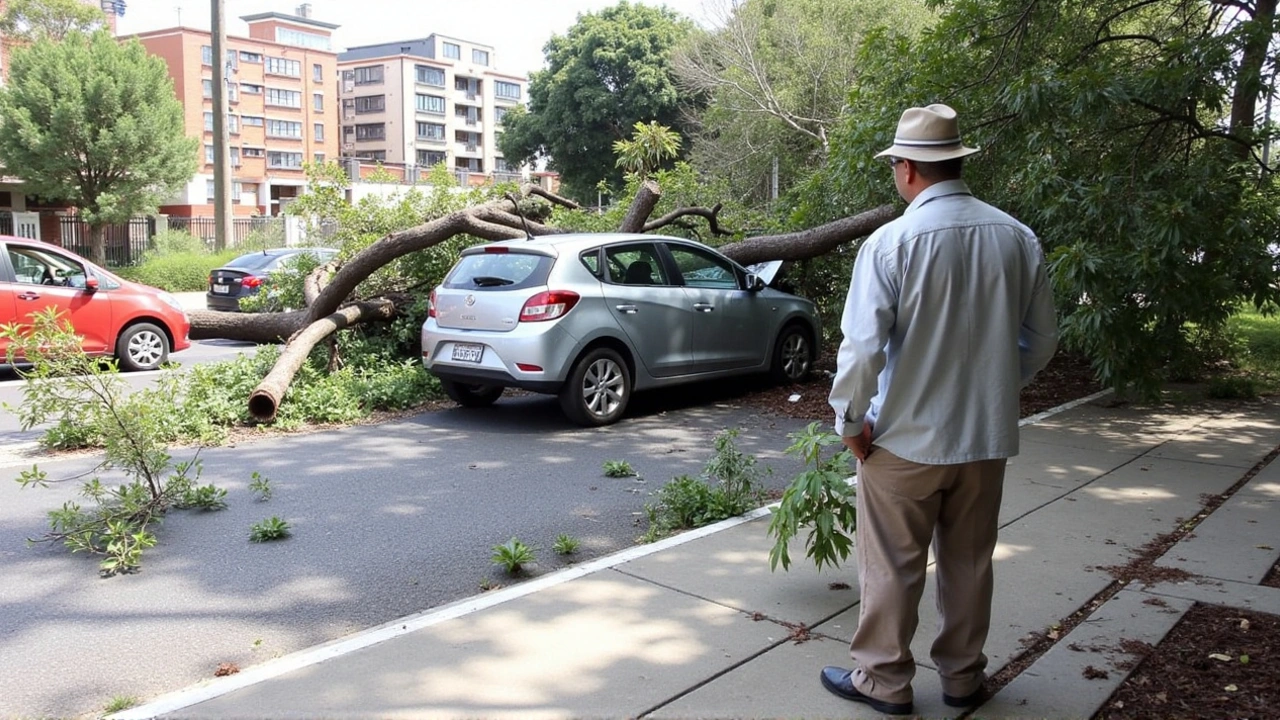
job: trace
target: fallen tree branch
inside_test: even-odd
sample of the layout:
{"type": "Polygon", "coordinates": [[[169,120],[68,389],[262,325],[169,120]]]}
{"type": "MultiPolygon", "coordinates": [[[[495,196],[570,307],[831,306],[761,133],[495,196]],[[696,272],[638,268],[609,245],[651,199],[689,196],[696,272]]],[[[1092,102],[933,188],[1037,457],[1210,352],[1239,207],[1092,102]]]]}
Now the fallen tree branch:
{"type": "Polygon", "coordinates": [[[713,235],[722,236],[733,235],[732,231],[728,231],[721,228],[718,223],[718,214],[722,208],[722,204],[718,203],[712,208],[695,207],[679,208],[657,219],[645,223],[641,231],[647,233],[671,224],[682,217],[691,216],[697,216],[702,217],[708,221],[709,228],[713,235]]]}
{"type": "Polygon", "coordinates": [[[348,305],[324,318],[313,322],[290,339],[272,369],[251,394],[248,403],[249,412],[258,421],[267,422],[275,417],[281,399],[302,364],[316,345],[336,331],[371,320],[391,320],[395,314],[395,304],[389,300],[376,300],[348,305]]]}
{"type": "Polygon", "coordinates": [[[655,181],[646,180],[641,185],[630,207],[619,228],[619,232],[628,233],[636,233],[643,232],[646,221],[661,198],[661,190],[655,181]]]}
{"type": "Polygon", "coordinates": [[[748,265],[773,260],[801,260],[815,257],[828,253],[840,245],[870,234],[899,215],[899,211],[891,205],[884,205],[851,217],[841,219],[810,229],[779,235],[756,237],[718,247],[721,253],[743,265],[748,265]]]}

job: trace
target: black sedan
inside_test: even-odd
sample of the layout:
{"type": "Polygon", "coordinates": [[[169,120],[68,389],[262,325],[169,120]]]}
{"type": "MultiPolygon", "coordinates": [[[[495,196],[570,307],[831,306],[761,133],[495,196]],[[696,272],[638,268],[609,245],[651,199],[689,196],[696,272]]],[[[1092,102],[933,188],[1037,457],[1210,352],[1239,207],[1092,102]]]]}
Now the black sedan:
{"type": "Polygon", "coordinates": [[[272,272],[279,270],[287,262],[305,253],[314,256],[319,263],[326,263],[337,254],[337,250],[329,248],[305,247],[268,249],[239,256],[226,265],[210,272],[206,305],[211,310],[234,312],[239,311],[239,299],[256,294],[272,272]]]}

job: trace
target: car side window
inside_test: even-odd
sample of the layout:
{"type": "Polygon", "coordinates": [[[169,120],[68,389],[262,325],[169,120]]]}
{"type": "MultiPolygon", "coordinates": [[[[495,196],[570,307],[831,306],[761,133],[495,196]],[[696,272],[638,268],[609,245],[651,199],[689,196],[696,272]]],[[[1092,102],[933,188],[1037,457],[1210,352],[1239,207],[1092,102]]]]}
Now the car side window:
{"type": "Polygon", "coordinates": [[[605,255],[608,272],[608,279],[615,284],[644,286],[663,285],[672,285],[658,256],[655,246],[649,243],[631,245],[613,246],[606,248],[605,255]]]}
{"type": "Polygon", "coordinates": [[[600,262],[599,248],[582,252],[579,257],[580,261],[594,276],[599,277],[601,276],[599,264],[600,262]]]}
{"type": "Polygon", "coordinates": [[[740,289],[738,276],[731,264],[724,259],[691,247],[673,244],[668,246],[686,286],[713,289],[740,289]]]}
{"type": "Polygon", "coordinates": [[[30,248],[10,245],[7,250],[10,262],[14,270],[16,282],[26,284],[63,286],[85,288],[85,269],[82,265],[62,256],[30,248]]]}

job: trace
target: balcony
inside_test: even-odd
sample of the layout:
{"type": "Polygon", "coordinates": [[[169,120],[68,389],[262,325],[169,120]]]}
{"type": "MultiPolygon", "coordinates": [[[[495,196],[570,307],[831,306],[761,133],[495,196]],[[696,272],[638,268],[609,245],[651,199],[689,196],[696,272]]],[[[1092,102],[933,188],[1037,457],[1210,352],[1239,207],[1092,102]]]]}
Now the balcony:
{"type": "Polygon", "coordinates": [[[464,143],[460,142],[456,144],[458,153],[466,155],[478,156],[481,154],[481,150],[478,144],[472,143],[464,143]]]}

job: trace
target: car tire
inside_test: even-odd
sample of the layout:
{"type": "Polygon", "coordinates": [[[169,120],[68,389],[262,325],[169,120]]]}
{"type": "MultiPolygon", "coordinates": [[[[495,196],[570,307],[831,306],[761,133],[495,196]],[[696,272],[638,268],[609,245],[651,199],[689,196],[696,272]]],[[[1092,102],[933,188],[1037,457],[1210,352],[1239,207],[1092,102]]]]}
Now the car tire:
{"type": "Polygon", "coordinates": [[[779,384],[789,384],[803,381],[810,375],[815,358],[814,345],[807,330],[799,324],[790,324],[785,327],[779,335],[774,350],[770,373],[773,380],[779,384]]]}
{"type": "Polygon", "coordinates": [[[580,357],[559,394],[560,404],[565,415],[576,424],[589,427],[608,425],[618,421],[625,411],[631,395],[631,380],[625,362],[619,353],[612,349],[601,347],[592,350],[580,357]]]}
{"type": "Polygon", "coordinates": [[[441,379],[441,386],[448,397],[463,407],[477,408],[490,406],[503,394],[504,388],[499,386],[463,383],[449,380],[441,379]]]}
{"type": "Polygon", "coordinates": [[[163,329],[152,323],[138,323],[125,329],[118,338],[116,345],[116,355],[120,368],[127,371],[147,371],[157,369],[167,362],[170,349],[168,337],[163,329]]]}

